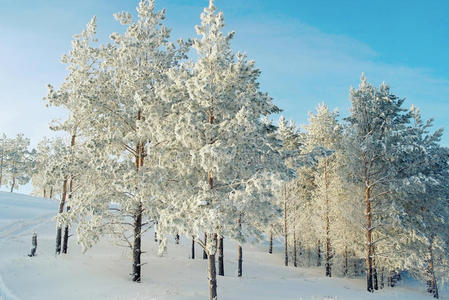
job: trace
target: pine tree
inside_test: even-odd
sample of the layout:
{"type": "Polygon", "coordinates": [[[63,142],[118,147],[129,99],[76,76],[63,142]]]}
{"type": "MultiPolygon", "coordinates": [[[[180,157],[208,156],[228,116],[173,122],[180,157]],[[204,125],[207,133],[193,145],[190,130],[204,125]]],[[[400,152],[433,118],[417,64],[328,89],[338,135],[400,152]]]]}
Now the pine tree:
{"type": "Polygon", "coordinates": [[[392,95],[387,85],[383,84],[377,89],[367,82],[363,74],[358,89],[351,89],[351,98],[352,106],[350,112],[350,116],[346,119],[349,123],[345,141],[345,146],[347,173],[352,182],[363,188],[363,201],[365,208],[365,222],[364,226],[365,236],[365,254],[367,285],[367,291],[374,292],[373,279],[373,252],[377,239],[375,239],[377,228],[383,225],[382,214],[373,208],[374,205],[388,211],[388,206],[386,200],[391,192],[390,184],[401,168],[392,162],[400,151],[402,141],[399,132],[403,130],[410,117],[401,106],[404,100],[392,95]]]}
{"type": "Polygon", "coordinates": [[[258,229],[252,226],[253,222],[245,222],[242,231],[236,224],[241,213],[254,215],[258,214],[263,223],[267,223],[272,207],[269,201],[270,192],[266,187],[277,181],[281,174],[286,173],[282,159],[267,137],[267,128],[260,118],[280,110],[272,102],[269,96],[260,92],[257,80],[260,73],[254,66],[254,62],[246,60],[246,55],[240,53],[234,54],[229,46],[234,33],[224,35],[221,30],[224,26],[223,13],[217,13],[212,0],[201,16],[201,24],[196,29],[201,38],[193,40],[193,47],[199,56],[197,61],[171,73],[173,82],[163,91],[166,100],[178,101],[171,106],[175,109],[167,121],[173,124],[176,142],[171,149],[177,149],[177,164],[183,165],[176,180],[182,184],[182,192],[172,198],[170,207],[160,215],[161,227],[170,232],[182,232],[187,235],[194,235],[199,244],[206,250],[208,256],[210,299],[217,299],[215,265],[217,235],[243,239],[249,232],[258,229]],[[208,232],[206,244],[200,239],[204,232],[208,232]],[[249,203],[257,204],[248,212],[249,203]]]}

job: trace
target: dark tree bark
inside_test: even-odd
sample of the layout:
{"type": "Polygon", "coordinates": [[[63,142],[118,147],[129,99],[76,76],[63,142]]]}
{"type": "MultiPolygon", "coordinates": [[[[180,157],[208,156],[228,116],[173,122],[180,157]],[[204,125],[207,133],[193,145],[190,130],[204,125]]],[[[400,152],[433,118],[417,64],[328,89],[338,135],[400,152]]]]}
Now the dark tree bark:
{"type": "Polygon", "coordinates": [[[329,184],[328,179],[328,173],[327,169],[328,163],[327,159],[326,159],[324,167],[325,195],[325,218],[326,222],[325,229],[326,234],[325,245],[325,274],[327,277],[331,277],[331,251],[330,230],[329,205],[328,192],[328,188],[329,184]]]}
{"type": "Polygon", "coordinates": [[[141,280],[141,239],[142,217],[142,204],[140,203],[134,216],[134,231],[133,254],[133,267],[132,280],[135,282],[140,282],[141,280]]]}
{"type": "Polygon", "coordinates": [[[176,234],[175,239],[175,244],[179,244],[180,237],[179,234],[176,234]]]}
{"type": "Polygon", "coordinates": [[[32,247],[29,255],[27,256],[31,257],[34,257],[36,255],[37,247],[37,234],[35,233],[33,233],[32,240],[32,247]]]}
{"type": "Polygon", "coordinates": [[[288,251],[287,226],[287,201],[286,196],[287,198],[286,184],[284,184],[284,265],[287,266],[288,266],[288,251]]]}
{"type": "MultiPolygon", "coordinates": [[[[69,227],[67,223],[64,230],[64,236],[63,240],[62,253],[67,254],[68,245],[69,233],[69,227]]],[[[73,189],[73,174],[70,178],[69,188],[68,199],[68,203],[66,208],[66,212],[69,212],[70,210],[70,206],[69,206],[71,202],[73,189]]],[[[75,145],[76,134],[72,134],[71,143],[72,150],[75,145]]]]}
{"type": "Polygon", "coordinates": [[[293,234],[293,261],[294,267],[297,267],[297,248],[296,233],[294,229],[293,234]]]}
{"type": "Polygon", "coordinates": [[[382,267],[380,271],[380,289],[383,289],[384,287],[384,267],[382,267]]]}
{"type": "MultiPolygon", "coordinates": [[[[366,246],[365,244],[366,252],[366,259],[365,257],[366,269],[367,291],[374,292],[373,283],[372,255],[372,227],[371,204],[371,200],[370,196],[371,192],[371,188],[367,187],[365,191],[365,206],[366,226],[365,224],[366,232],[366,246]]],[[[367,176],[365,173],[365,179],[367,176]]],[[[367,172],[367,170],[364,171],[367,172]]],[[[366,185],[369,186],[371,185],[366,185]]]]}
{"type": "MultiPolygon", "coordinates": [[[[67,194],[67,178],[65,178],[63,184],[63,191],[59,207],[58,213],[61,214],[63,213],[65,203],[67,194]]],[[[58,225],[57,229],[56,240],[56,249],[55,253],[58,254],[62,253],[61,252],[61,243],[62,233],[62,229],[61,225],[58,225]]]]}
{"type": "MultiPolygon", "coordinates": [[[[67,254],[68,248],[69,229],[69,226],[67,225],[65,225],[64,232],[62,247],[62,252],[63,254],[67,254]]],[[[70,209],[70,207],[67,207],[67,211],[71,210],[70,209]]]]}
{"type": "Polygon", "coordinates": [[[13,179],[11,186],[10,192],[12,193],[13,191],[16,179],[14,175],[12,179],[13,179]]]}
{"type": "Polygon", "coordinates": [[[372,249],[373,259],[372,257],[373,279],[373,286],[374,290],[378,290],[378,277],[376,264],[375,253],[375,249],[373,245],[372,249]]]}
{"type": "Polygon", "coordinates": [[[319,239],[317,242],[317,266],[321,266],[321,243],[319,239]]]}
{"type": "Polygon", "coordinates": [[[53,193],[53,187],[51,187],[50,190],[50,199],[52,199],[53,193]]]}
{"type": "Polygon", "coordinates": [[[242,270],[243,260],[242,247],[239,243],[238,248],[238,277],[242,277],[242,270]]]}
{"type": "MultiPolygon", "coordinates": [[[[204,244],[206,247],[207,243],[207,233],[204,233],[204,244]]],[[[205,249],[203,249],[203,259],[207,259],[207,253],[205,249]]]]}
{"type": "Polygon", "coordinates": [[[218,238],[218,275],[223,276],[224,276],[224,259],[223,238],[224,237],[220,236],[218,238]]]}
{"type": "Polygon", "coordinates": [[[191,258],[194,259],[195,259],[195,241],[193,236],[192,236],[191,251],[191,258]]]}
{"type": "Polygon", "coordinates": [[[270,233],[269,248],[268,253],[271,254],[272,254],[273,250],[273,235],[271,231],[270,233]]]}
{"type": "Polygon", "coordinates": [[[429,251],[428,268],[429,279],[428,284],[428,292],[432,294],[434,298],[439,298],[438,288],[434,270],[434,263],[433,248],[433,244],[434,236],[432,235],[429,240],[428,253],[429,251]]]}
{"type": "MultiPolygon", "coordinates": [[[[217,283],[216,276],[217,276],[216,272],[215,253],[208,253],[208,271],[209,291],[209,300],[217,300],[217,283]]],[[[211,242],[215,242],[217,238],[216,234],[214,234],[213,237],[214,241],[211,242]]]]}
{"type": "Polygon", "coordinates": [[[345,246],[344,249],[344,262],[343,275],[346,276],[348,275],[348,259],[347,246],[345,246]]]}

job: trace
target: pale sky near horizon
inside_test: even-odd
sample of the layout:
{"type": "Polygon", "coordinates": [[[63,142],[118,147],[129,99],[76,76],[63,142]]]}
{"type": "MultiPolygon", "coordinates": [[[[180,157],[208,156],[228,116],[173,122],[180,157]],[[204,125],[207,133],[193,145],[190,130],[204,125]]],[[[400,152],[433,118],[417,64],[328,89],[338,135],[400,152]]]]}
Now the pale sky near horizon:
{"type": "MultiPolygon", "coordinates": [[[[369,81],[376,85],[385,80],[397,96],[406,98],[405,107],[409,107],[413,104],[421,108],[424,118],[435,117],[435,129],[442,127],[449,130],[449,20],[447,16],[449,1],[348,1],[326,1],[216,0],[215,5],[225,13],[226,31],[237,31],[233,48],[247,53],[250,59],[254,59],[262,72],[260,80],[262,90],[269,93],[288,119],[292,119],[298,124],[307,123],[307,115],[320,102],[325,102],[332,108],[338,108],[345,117],[350,106],[349,87],[358,85],[361,72],[365,73],[369,81]]],[[[46,94],[48,82],[58,87],[66,75],[65,66],[60,63],[60,57],[69,50],[73,34],[80,33],[93,15],[97,16],[100,41],[106,42],[110,33],[124,29],[113,19],[112,14],[124,10],[134,14],[138,0],[80,0],[76,1],[38,0],[0,0],[0,131],[12,136],[20,132],[31,138],[32,145],[36,145],[42,137],[51,135],[48,124],[52,118],[63,116],[61,110],[46,107],[42,99],[46,94]]],[[[166,25],[172,29],[172,39],[195,37],[194,26],[199,23],[199,16],[209,0],[156,0],[156,7],[167,9],[166,25]]],[[[449,133],[445,132],[442,144],[449,147],[449,133]]]]}

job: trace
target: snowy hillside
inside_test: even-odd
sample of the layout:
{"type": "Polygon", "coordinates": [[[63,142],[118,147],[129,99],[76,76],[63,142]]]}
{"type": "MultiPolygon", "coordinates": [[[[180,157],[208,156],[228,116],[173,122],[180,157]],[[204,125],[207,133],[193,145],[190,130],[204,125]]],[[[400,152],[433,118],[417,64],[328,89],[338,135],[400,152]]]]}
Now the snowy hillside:
{"type": "MultiPolygon", "coordinates": [[[[167,255],[160,257],[156,256],[157,246],[152,237],[152,233],[148,233],[143,240],[143,249],[147,251],[143,256],[143,260],[146,264],[143,270],[142,283],[138,284],[131,281],[128,276],[130,264],[129,249],[118,247],[107,241],[100,243],[83,255],[73,236],[70,241],[69,254],[55,257],[54,252],[55,224],[53,217],[57,207],[56,201],[23,195],[0,192],[0,299],[159,299],[207,299],[206,261],[201,259],[201,252],[198,246],[195,260],[189,259],[190,241],[182,239],[180,246],[169,242],[167,255]],[[27,257],[31,246],[31,237],[33,232],[38,233],[38,243],[37,256],[33,258],[27,257]]],[[[219,299],[227,300],[248,299],[387,299],[433,299],[424,292],[423,286],[416,286],[409,282],[402,282],[398,288],[387,288],[374,294],[366,293],[363,279],[324,278],[322,269],[307,269],[282,266],[281,249],[272,255],[265,252],[265,245],[244,245],[244,278],[236,278],[237,246],[233,243],[225,241],[225,277],[218,276],[219,299]]],[[[447,292],[443,291],[443,298],[447,299],[447,292]]]]}

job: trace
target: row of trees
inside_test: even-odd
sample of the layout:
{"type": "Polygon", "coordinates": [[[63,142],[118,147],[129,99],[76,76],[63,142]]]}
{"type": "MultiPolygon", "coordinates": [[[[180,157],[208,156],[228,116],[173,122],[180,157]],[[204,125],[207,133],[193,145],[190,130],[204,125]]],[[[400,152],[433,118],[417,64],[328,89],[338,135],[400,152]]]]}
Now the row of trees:
{"type": "Polygon", "coordinates": [[[375,89],[363,76],[359,88],[351,90],[351,115],[341,122],[337,113],[320,104],[303,132],[281,118],[278,128],[269,121],[271,114],[280,112],[267,94],[260,91],[258,80],[260,72],[245,54],[233,51],[229,45],[235,33],[223,34],[224,18],[211,2],[201,15],[201,24],[195,28],[200,38],[186,41],[170,42],[170,30],[163,25],[165,11],[155,11],[154,1],[141,1],[137,9],[138,17],[135,21],[129,13],[119,13],[114,17],[127,28],[123,34],[113,33],[109,44],[100,44],[95,37],[96,25],[94,17],[80,35],[75,35],[71,51],[62,58],[70,73],[58,89],[49,86],[48,105],[67,108],[69,116],[65,121],[51,124],[52,129],[66,132],[70,142],[44,140],[38,147],[33,184],[41,195],[60,195],[56,244],[56,252],[66,252],[70,226],[76,225],[78,241],[86,250],[105,235],[113,235],[132,249],[132,281],[141,282],[141,237],[154,224],[160,243],[160,254],[166,251],[167,236],[186,235],[203,248],[207,258],[210,299],[217,299],[215,257],[218,252],[219,275],[223,275],[223,248],[224,236],[239,242],[239,276],[241,272],[242,243],[249,237],[253,239],[283,235],[285,243],[285,265],[292,259],[295,264],[313,259],[320,265],[323,255],[326,275],[335,274],[335,265],[340,257],[342,274],[349,275],[351,263],[355,272],[361,272],[360,260],[364,259],[368,291],[374,291],[379,274],[406,270],[429,281],[429,291],[438,296],[436,280],[447,266],[448,244],[447,230],[443,229],[448,219],[448,150],[439,145],[440,131],[429,133],[430,122],[423,122],[417,109],[402,109],[403,100],[393,95],[385,84],[375,89]],[[195,60],[186,55],[193,49],[195,60]]]}
{"type": "Polygon", "coordinates": [[[337,112],[332,112],[324,105],[319,105],[315,114],[311,114],[305,132],[301,132],[281,118],[280,127],[285,146],[296,144],[288,150],[296,150],[300,157],[308,157],[310,162],[299,167],[296,178],[286,184],[284,194],[284,219],[277,224],[284,223],[285,249],[285,263],[288,264],[290,246],[294,265],[297,263],[297,253],[308,253],[303,259],[310,263],[310,259],[315,260],[317,265],[324,263],[326,276],[331,276],[334,263],[339,262],[338,271],[343,275],[348,275],[350,267],[356,275],[361,273],[360,258],[364,260],[368,291],[372,292],[383,286],[384,274],[393,277],[399,272],[404,270],[427,282],[429,292],[438,298],[437,278],[447,280],[449,251],[449,232],[446,227],[449,219],[449,149],[439,145],[442,130],[431,133],[432,120],[423,121],[417,108],[406,109],[402,107],[404,101],[391,93],[386,83],[377,88],[368,83],[362,74],[360,87],[350,91],[351,107],[349,116],[340,122],[337,112]],[[314,156],[318,148],[321,153],[314,156]]]}
{"type": "MultiPolygon", "coordinates": [[[[270,114],[280,112],[267,94],[260,92],[257,80],[260,73],[243,53],[233,53],[229,45],[235,33],[225,34],[221,32],[224,22],[222,13],[217,13],[212,1],[201,15],[201,24],[196,29],[201,38],[190,41],[179,40],[176,44],[169,42],[169,30],[163,25],[164,11],[155,11],[154,1],[141,1],[137,9],[139,17],[135,21],[129,13],[116,13],[115,18],[127,28],[124,34],[111,33],[112,44],[99,45],[95,37],[95,17],[80,35],[75,36],[70,53],[63,57],[63,62],[68,63],[69,75],[57,90],[50,86],[47,98],[48,104],[66,108],[69,112],[68,120],[52,125],[54,129],[66,131],[71,137],[70,146],[54,141],[42,156],[41,190],[51,189],[61,194],[61,203],[58,217],[57,252],[59,252],[62,225],[76,223],[78,240],[86,250],[107,233],[117,237],[132,249],[132,281],[141,282],[141,239],[144,232],[154,223],[160,242],[160,253],[165,252],[167,235],[185,235],[193,238],[205,251],[208,261],[210,299],[217,299],[215,260],[217,249],[222,262],[223,237],[229,237],[243,243],[248,236],[262,236],[262,225],[274,220],[275,210],[271,201],[274,188],[294,174],[285,166],[274,127],[266,119],[270,114]],[[192,47],[199,57],[194,61],[186,56],[192,47]]],[[[44,142],[40,146],[45,150],[49,144],[44,142]]]]}
{"type": "Polygon", "coordinates": [[[34,154],[35,154],[34,150],[29,150],[30,140],[22,134],[18,134],[15,138],[8,138],[4,133],[0,138],[0,186],[8,186],[11,192],[16,189],[21,185],[28,183],[33,169],[34,154]]]}

